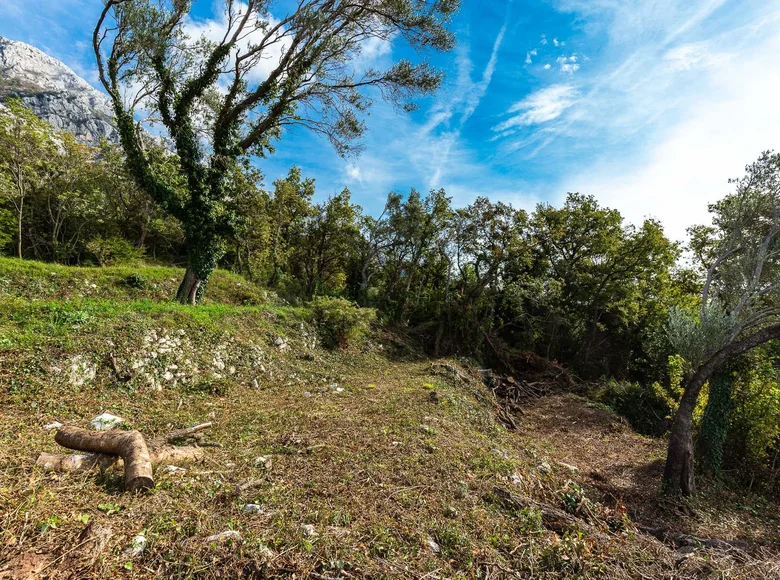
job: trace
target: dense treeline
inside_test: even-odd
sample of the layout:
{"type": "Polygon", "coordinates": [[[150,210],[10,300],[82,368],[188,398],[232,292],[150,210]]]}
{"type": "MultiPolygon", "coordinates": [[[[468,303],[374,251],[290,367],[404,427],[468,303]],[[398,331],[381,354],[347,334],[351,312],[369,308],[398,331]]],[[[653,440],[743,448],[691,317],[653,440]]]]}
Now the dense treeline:
{"type": "MultiPolygon", "coordinates": [[[[666,238],[661,223],[648,219],[639,227],[626,224],[617,211],[600,206],[593,197],[570,193],[560,208],[542,203],[531,213],[480,197],[463,209],[453,206],[445,191],[390,193],[381,214],[372,217],[353,201],[347,189],[326,199],[316,195],[315,182],[294,168],[266,189],[259,169],[245,162],[233,167],[226,210],[236,214],[236,233],[230,237],[221,264],[297,303],[323,296],[340,297],[376,310],[382,321],[411,331],[432,355],[466,355],[487,365],[522,371],[522,360],[555,360],[584,381],[601,381],[600,397],[646,432],[661,434],[668,430],[692,376],[730,340],[739,343],[739,333],[755,324],[755,316],[774,307],[774,287],[742,284],[745,268],[766,278],[775,272],[776,230],[770,201],[757,188],[758,178],[778,169],[769,156],[751,175],[754,181],[713,207],[714,226],[693,228],[687,268],[680,267],[684,248],[666,238]],[[733,244],[739,237],[743,249],[754,245],[764,249],[749,255],[733,244]],[[735,207],[749,206],[753,216],[735,215],[735,207]],[[747,313],[738,333],[737,307],[747,313]],[[727,265],[736,256],[742,256],[739,264],[727,265]]],[[[0,248],[9,255],[68,264],[159,263],[186,265],[187,249],[181,225],[130,178],[121,149],[105,144],[95,151],[75,142],[70,135],[55,132],[14,101],[0,118],[0,248]]],[[[710,472],[731,474],[730,468],[771,484],[774,478],[780,431],[780,388],[777,381],[780,352],[772,341],[733,358],[695,399],[690,432],[701,434],[697,451],[710,472]]],[[[150,139],[145,147],[156,175],[173,189],[182,188],[178,158],[150,139]]]]}

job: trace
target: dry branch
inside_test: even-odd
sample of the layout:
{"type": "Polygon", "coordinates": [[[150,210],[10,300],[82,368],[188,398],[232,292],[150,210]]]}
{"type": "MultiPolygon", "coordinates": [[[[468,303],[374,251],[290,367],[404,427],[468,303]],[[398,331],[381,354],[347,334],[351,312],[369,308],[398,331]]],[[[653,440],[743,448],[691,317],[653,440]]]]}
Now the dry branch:
{"type": "Polygon", "coordinates": [[[640,525],[636,528],[642,532],[652,536],[662,542],[673,544],[677,549],[688,546],[709,548],[729,551],[734,550],[744,551],[748,549],[748,543],[737,540],[723,540],[715,538],[701,538],[684,534],[674,533],[665,528],[652,528],[640,525]]]}

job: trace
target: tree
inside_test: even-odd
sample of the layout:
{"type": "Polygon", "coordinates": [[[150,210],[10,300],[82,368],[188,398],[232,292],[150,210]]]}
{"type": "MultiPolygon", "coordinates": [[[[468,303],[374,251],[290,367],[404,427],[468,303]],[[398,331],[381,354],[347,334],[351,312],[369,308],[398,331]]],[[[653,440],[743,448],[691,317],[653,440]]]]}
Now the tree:
{"type": "Polygon", "coordinates": [[[670,493],[687,495],[695,491],[693,458],[692,415],[702,387],[727,363],[780,335],[780,180],[780,154],[765,151],[754,164],[746,166],[746,176],[733,181],[736,191],[709,208],[713,218],[713,226],[692,228],[691,249],[703,273],[699,311],[694,313],[681,309],[671,310],[667,332],[671,343],[685,359],[689,367],[688,379],[677,411],[673,420],[664,475],[664,487],[670,493]]]}
{"type": "Polygon", "coordinates": [[[298,0],[293,11],[276,21],[270,14],[272,0],[223,1],[227,29],[220,41],[187,38],[186,27],[192,0],[107,0],[92,36],[100,80],[111,98],[121,141],[129,167],[139,185],[183,224],[188,253],[188,269],[176,295],[179,301],[195,304],[225,250],[225,242],[235,233],[238,217],[225,206],[231,196],[229,175],[239,158],[269,154],[284,128],[297,125],[327,137],[341,155],[349,153],[366,128],[360,117],[367,110],[376,91],[395,105],[411,111],[413,98],[436,90],[442,75],[426,62],[415,64],[403,59],[386,70],[363,69],[358,59],[367,42],[391,42],[400,37],[417,50],[447,51],[454,46],[454,37],[445,27],[458,6],[458,0],[298,0]],[[145,153],[136,110],[151,109],[174,144],[187,184],[183,197],[155,174],[145,153]],[[273,62],[273,69],[259,81],[259,68],[263,62],[273,62]]]}
{"type": "Polygon", "coordinates": [[[51,130],[47,123],[39,119],[17,99],[11,99],[6,104],[8,109],[0,110],[0,195],[12,205],[16,220],[16,256],[22,259],[23,223],[25,204],[29,195],[43,184],[48,177],[45,164],[56,151],[51,130]]]}
{"type": "Polygon", "coordinates": [[[312,208],[312,213],[306,218],[298,236],[292,242],[293,251],[290,261],[291,269],[303,285],[303,294],[306,299],[312,299],[316,294],[337,292],[342,290],[346,281],[348,265],[352,253],[357,245],[356,241],[359,235],[358,219],[360,214],[360,207],[351,203],[349,189],[344,189],[340,194],[330,197],[327,201],[312,208]]]}

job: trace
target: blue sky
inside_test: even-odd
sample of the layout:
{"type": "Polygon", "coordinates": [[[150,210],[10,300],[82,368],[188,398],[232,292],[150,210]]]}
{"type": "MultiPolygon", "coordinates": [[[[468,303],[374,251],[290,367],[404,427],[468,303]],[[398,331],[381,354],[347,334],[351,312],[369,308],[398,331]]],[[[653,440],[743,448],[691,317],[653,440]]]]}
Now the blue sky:
{"type": "MultiPolygon", "coordinates": [[[[269,184],[295,163],[316,180],[322,198],[347,186],[367,211],[377,212],[390,190],[445,188],[459,206],[482,194],[530,209],[539,201],[560,202],[568,190],[589,193],[637,224],[645,217],[660,218],[673,238],[682,239],[687,225],[707,220],[706,205],[729,191],[728,178],[737,176],[763,150],[780,146],[780,0],[462,0],[463,8],[453,24],[459,44],[453,52],[433,59],[448,75],[437,96],[422,101],[418,112],[405,116],[378,101],[372,109],[362,155],[343,161],[325,141],[301,131],[286,135],[272,158],[260,162],[269,184]]],[[[97,0],[0,0],[0,35],[30,43],[60,59],[94,84],[94,66],[89,44],[91,28],[102,4],[97,0]]],[[[219,17],[212,0],[197,1],[192,30],[219,27],[219,17]]],[[[379,46],[370,54],[374,65],[388,64],[405,51],[402,46],[379,46]]]]}

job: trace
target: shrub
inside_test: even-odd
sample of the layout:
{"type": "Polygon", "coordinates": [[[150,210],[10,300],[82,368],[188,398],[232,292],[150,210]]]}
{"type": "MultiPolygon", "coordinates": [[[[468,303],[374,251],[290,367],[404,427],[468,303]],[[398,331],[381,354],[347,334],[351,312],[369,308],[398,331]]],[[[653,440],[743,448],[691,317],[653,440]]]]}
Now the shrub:
{"type": "Polygon", "coordinates": [[[609,407],[616,413],[626,418],[635,430],[646,435],[662,435],[669,426],[669,419],[672,412],[666,399],[659,391],[656,385],[650,388],[634,383],[622,381],[611,380],[604,384],[602,388],[597,394],[597,399],[609,407]]]}
{"type": "Polygon", "coordinates": [[[376,318],[375,309],[361,308],[344,298],[317,297],[312,301],[311,306],[313,321],[317,327],[322,343],[329,348],[345,348],[368,332],[371,324],[376,318]]]}
{"type": "Polygon", "coordinates": [[[132,262],[141,258],[144,252],[143,248],[138,248],[123,238],[117,237],[104,238],[102,237],[97,237],[87,243],[86,248],[97,260],[101,266],[106,266],[132,262]]]}
{"type": "Polygon", "coordinates": [[[143,290],[148,288],[150,284],[148,278],[139,273],[131,273],[126,277],[124,281],[125,285],[129,287],[134,289],[143,290]]]}

